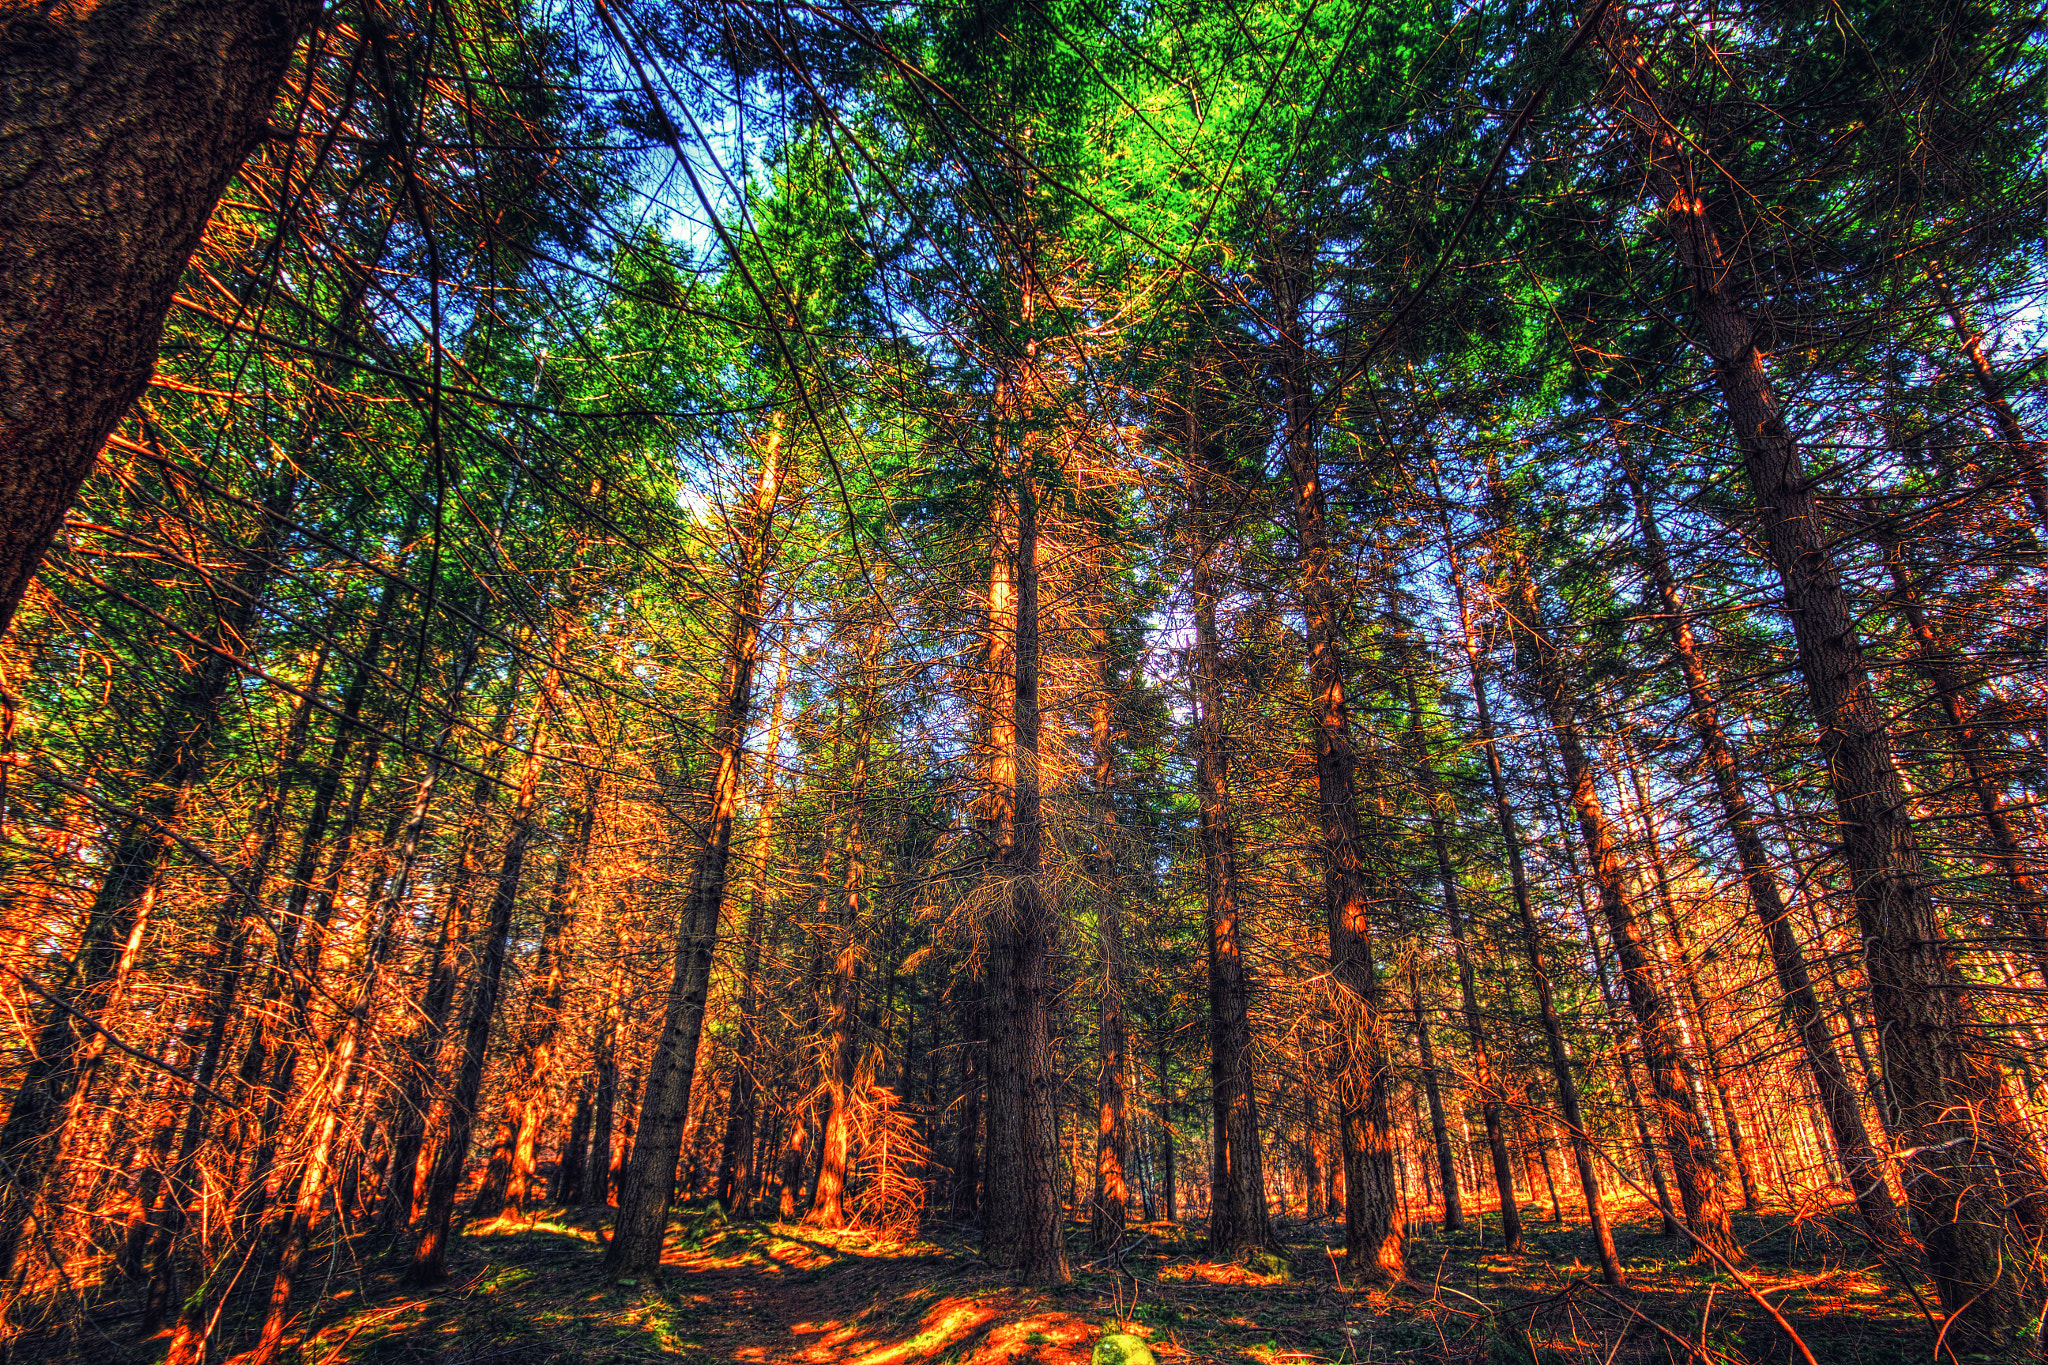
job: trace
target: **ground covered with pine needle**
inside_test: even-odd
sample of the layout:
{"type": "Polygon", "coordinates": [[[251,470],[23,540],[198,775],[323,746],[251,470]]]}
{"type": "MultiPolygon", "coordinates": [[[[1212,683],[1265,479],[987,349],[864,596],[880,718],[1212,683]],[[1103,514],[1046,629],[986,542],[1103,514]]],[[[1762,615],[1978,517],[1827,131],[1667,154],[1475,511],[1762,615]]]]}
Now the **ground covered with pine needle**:
{"type": "MultiPolygon", "coordinates": [[[[845,1365],[1084,1365],[1104,1332],[1122,1329],[1147,1340],[1160,1363],[1443,1361],[1445,1365],[1664,1362],[1781,1362],[1801,1359],[1787,1335],[1730,1274],[1691,1264],[1651,1219],[1621,1223],[1616,1236],[1632,1282],[1624,1294],[1602,1289],[1582,1230],[1541,1220],[1530,1206],[1523,1251],[1503,1253],[1494,1225],[1445,1235],[1432,1223],[1414,1228],[1409,1244],[1413,1283],[1392,1291],[1358,1291],[1339,1275],[1342,1227],[1332,1222],[1280,1224],[1287,1254],[1246,1265],[1209,1262],[1194,1230],[1159,1223],[1138,1229],[1120,1267],[1088,1262],[1074,1227],[1075,1281],[1056,1291],[1025,1290],[976,1255],[973,1229],[942,1227],[909,1243],[687,1211],[675,1226],[663,1277],[607,1284],[601,1273],[603,1222],[593,1211],[551,1212],[531,1221],[471,1226],[457,1244],[451,1281],[428,1292],[405,1287],[383,1244],[368,1237],[337,1244],[310,1288],[283,1358],[304,1365],[635,1365],[668,1361],[845,1365]]],[[[1932,1359],[1933,1329],[1911,1295],[1877,1272],[1837,1216],[1738,1219],[1753,1262],[1744,1277],[1781,1312],[1822,1365],[1875,1365],[1932,1359]]],[[[106,1297],[21,1357],[141,1365],[162,1356],[165,1338],[137,1339],[126,1300],[106,1297]]]]}

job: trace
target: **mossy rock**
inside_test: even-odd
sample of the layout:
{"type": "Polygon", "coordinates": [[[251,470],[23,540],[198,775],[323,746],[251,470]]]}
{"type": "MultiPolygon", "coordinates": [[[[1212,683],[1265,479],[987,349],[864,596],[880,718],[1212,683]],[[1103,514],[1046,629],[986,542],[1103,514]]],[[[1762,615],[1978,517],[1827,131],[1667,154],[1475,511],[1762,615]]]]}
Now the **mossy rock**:
{"type": "Polygon", "coordinates": [[[1258,1274],[1276,1277],[1280,1283],[1290,1283],[1293,1278],[1293,1267],[1291,1262],[1279,1253],[1269,1250],[1261,1250],[1252,1254],[1246,1261],[1247,1268],[1258,1274]]]}
{"type": "Polygon", "coordinates": [[[1120,1333],[1104,1335],[1095,1345],[1091,1358],[1091,1365],[1157,1365],[1156,1359],[1146,1343],[1136,1336],[1120,1333]]]}

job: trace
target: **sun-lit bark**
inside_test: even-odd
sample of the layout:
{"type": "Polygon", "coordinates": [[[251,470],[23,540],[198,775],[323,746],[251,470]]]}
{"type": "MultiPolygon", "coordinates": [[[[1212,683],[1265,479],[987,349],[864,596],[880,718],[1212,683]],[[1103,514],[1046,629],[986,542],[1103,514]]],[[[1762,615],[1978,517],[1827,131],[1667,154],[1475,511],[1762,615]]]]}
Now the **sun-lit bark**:
{"type": "Polygon", "coordinates": [[[660,1035],[649,1065],[631,1159],[620,1184],[615,1230],[606,1252],[605,1269],[610,1278],[657,1271],[672,1200],[709,988],[712,955],[726,892],[733,827],[741,794],[745,734],[754,703],[754,675],[760,648],[765,590],[773,563],[786,420],[778,413],[760,444],[756,482],[740,531],[743,548],[711,738],[712,771],[700,823],[704,836],[677,926],[672,973],[660,1035]]]}

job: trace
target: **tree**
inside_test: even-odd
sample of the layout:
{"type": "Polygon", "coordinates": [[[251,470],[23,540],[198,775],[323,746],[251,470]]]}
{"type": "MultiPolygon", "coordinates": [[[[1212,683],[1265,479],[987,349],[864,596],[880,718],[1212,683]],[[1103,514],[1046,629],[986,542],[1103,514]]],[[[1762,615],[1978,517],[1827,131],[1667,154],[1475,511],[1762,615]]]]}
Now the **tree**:
{"type": "Polygon", "coordinates": [[[4,632],[108,435],[150,379],[174,289],[222,192],[245,159],[270,140],[290,141],[298,130],[272,128],[271,115],[292,56],[319,10],[310,0],[192,5],[154,0],[117,0],[59,12],[19,0],[0,9],[10,57],[9,98],[0,126],[11,169],[0,181],[0,253],[13,263],[0,295],[0,507],[0,632],[4,632]]]}

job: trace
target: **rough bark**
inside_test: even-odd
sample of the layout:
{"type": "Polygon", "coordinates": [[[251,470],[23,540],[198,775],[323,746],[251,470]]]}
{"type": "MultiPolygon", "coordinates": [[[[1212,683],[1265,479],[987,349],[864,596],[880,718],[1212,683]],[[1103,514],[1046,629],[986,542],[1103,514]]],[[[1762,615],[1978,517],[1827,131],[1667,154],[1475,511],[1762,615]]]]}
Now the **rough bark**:
{"type": "Polygon", "coordinates": [[[149,380],[176,285],[218,199],[243,161],[272,133],[268,119],[294,50],[320,9],[315,0],[91,0],[57,6],[34,0],[0,0],[0,31],[6,74],[0,105],[0,318],[0,632],[4,632],[104,441],[149,380]]]}
{"type": "MultiPolygon", "coordinates": [[[[1004,1092],[1003,1108],[1015,1126],[1014,1164],[990,1167],[991,1191],[1007,1186],[1011,1192],[989,1209],[987,1242],[997,1263],[1011,1265],[1022,1282],[1035,1285],[1064,1284],[1071,1278],[1064,1247],[1056,1073],[1053,1067],[1051,1024],[1052,971],[1056,930],[1054,913],[1041,884],[1044,831],[1040,789],[1040,629],[1037,489],[1028,468],[1016,476],[1015,630],[1013,652],[1014,806],[1000,843],[998,862],[1005,890],[990,946],[997,1021],[990,1038],[991,1090],[1004,1092]]],[[[992,1102],[990,1124],[993,1144],[997,1111],[992,1102]]]]}

